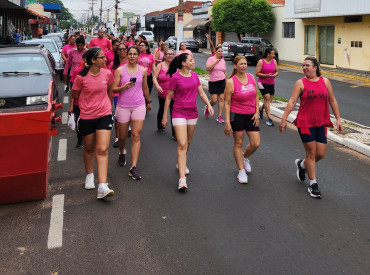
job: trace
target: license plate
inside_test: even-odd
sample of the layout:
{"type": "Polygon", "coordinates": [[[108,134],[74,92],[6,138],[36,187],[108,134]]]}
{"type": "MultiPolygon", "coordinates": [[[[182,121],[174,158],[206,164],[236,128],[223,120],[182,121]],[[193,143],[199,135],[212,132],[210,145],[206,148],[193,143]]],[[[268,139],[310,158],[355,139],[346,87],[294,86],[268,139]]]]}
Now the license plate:
{"type": "Polygon", "coordinates": [[[244,53],[238,53],[238,55],[243,56],[244,56],[244,53]]]}

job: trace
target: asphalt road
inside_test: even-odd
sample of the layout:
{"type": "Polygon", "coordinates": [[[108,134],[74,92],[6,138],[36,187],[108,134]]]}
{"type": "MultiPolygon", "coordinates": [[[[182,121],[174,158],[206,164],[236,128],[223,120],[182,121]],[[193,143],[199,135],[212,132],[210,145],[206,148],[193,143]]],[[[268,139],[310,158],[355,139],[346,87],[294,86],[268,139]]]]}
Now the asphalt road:
{"type": "MultiPolygon", "coordinates": [[[[237,171],[232,151],[233,140],[224,136],[222,126],[213,119],[207,119],[200,115],[188,158],[190,173],[188,177],[188,192],[182,193],[177,192],[178,174],[176,168],[176,143],[171,138],[169,129],[162,135],[156,133],[156,113],[158,104],[154,89],[152,94],[153,109],[147,116],[142,135],[142,145],[138,167],[142,174],[142,180],[134,181],[127,176],[131,161],[129,156],[126,167],[117,167],[118,151],[111,147],[109,151],[109,182],[115,193],[114,197],[101,201],[96,200],[96,190],[84,190],[84,179],[83,150],[74,148],[76,141],[75,134],[64,125],[59,126],[59,134],[53,138],[53,147],[47,200],[0,206],[0,274],[340,274],[367,274],[370,269],[369,257],[370,253],[370,159],[329,141],[327,155],[317,166],[318,181],[323,196],[321,200],[311,198],[307,191],[308,182],[302,183],[297,180],[294,159],[303,157],[304,151],[296,130],[290,126],[282,136],[276,127],[261,126],[261,146],[251,158],[252,171],[248,184],[239,184],[236,179],[237,171]],[[48,249],[49,231],[53,196],[64,194],[62,238],[62,247],[48,249]],[[57,161],[58,147],[61,139],[67,139],[67,157],[65,161],[57,161]]],[[[198,109],[200,114],[203,104],[198,99],[198,109]]],[[[69,105],[65,104],[64,113],[69,105]]]]}

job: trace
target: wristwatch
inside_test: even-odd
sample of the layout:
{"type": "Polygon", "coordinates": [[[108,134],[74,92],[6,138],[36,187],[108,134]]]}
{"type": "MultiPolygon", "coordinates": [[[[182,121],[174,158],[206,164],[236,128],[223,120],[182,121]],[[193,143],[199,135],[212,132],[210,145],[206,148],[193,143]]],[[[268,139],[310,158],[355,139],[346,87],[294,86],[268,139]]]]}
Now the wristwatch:
{"type": "Polygon", "coordinates": [[[147,105],[148,104],[152,102],[151,98],[149,101],[146,101],[147,105]]]}

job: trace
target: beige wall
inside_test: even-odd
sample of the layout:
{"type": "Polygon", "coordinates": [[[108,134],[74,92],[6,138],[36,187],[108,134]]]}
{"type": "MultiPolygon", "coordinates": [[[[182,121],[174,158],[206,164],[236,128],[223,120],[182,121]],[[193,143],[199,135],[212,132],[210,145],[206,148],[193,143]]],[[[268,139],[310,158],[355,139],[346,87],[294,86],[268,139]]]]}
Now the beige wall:
{"type": "Polygon", "coordinates": [[[316,18],[303,20],[304,25],[316,25],[316,56],[318,56],[319,38],[319,25],[330,25],[334,26],[334,66],[358,70],[370,71],[370,15],[364,15],[362,18],[364,22],[354,23],[344,23],[344,17],[316,18]],[[362,48],[356,47],[351,47],[351,41],[362,41],[362,48]],[[338,38],[342,39],[339,45],[338,43],[338,38]]]}
{"type": "MultiPolygon", "coordinates": [[[[183,27],[187,25],[188,25],[193,18],[193,15],[189,13],[184,13],[183,20],[183,27]]],[[[175,16],[175,35],[177,38],[178,19],[178,13],[176,13],[175,16]]],[[[183,37],[193,37],[193,31],[185,31],[184,29],[183,33],[183,37]]]]}

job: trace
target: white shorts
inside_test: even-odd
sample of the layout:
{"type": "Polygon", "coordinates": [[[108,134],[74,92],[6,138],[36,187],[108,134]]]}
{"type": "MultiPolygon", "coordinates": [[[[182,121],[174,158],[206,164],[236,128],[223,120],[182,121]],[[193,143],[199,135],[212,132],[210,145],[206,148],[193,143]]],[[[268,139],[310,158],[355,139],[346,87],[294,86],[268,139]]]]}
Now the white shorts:
{"type": "Polygon", "coordinates": [[[184,125],[196,125],[197,123],[197,118],[195,119],[178,118],[173,118],[172,120],[172,124],[173,126],[184,125]]]}

